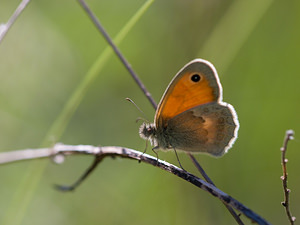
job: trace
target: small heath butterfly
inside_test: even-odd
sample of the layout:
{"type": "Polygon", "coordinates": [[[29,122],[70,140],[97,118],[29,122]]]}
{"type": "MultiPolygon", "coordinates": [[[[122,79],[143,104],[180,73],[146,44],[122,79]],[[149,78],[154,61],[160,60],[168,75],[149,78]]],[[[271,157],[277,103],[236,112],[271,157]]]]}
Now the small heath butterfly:
{"type": "Polygon", "coordinates": [[[216,70],[210,62],[202,59],[195,59],[184,66],[177,74],[170,83],[161,99],[156,111],[154,120],[154,124],[143,123],[139,129],[139,133],[142,138],[146,140],[150,140],[151,144],[155,149],[159,148],[163,150],[173,149],[185,151],[193,153],[206,153],[216,157],[221,156],[231,148],[237,137],[237,133],[239,126],[237,115],[233,107],[229,104],[222,101],[222,87],[216,70]]]}

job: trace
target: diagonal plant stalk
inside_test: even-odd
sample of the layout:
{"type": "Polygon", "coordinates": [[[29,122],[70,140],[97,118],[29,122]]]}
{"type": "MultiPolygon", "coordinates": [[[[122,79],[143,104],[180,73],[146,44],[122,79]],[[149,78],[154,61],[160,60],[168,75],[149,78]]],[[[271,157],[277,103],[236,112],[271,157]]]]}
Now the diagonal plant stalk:
{"type": "Polygon", "coordinates": [[[18,7],[17,7],[15,11],[7,22],[8,23],[2,24],[0,24],[0,43],[1,43],[8,32],[12,26],[16,21],[17,19],[25,9],[26,7],[30,2],[30,0],[22,0],[18,7]]]}
{"type": "MultiPolygon", "coordinates": [[[[8,207],[7,213],[3,224],[20,224],[30,201],[42,174],[47,163],[37,161],[29,168],[23,181],[15,195],[14,199],[8,207]],[[18,212],[14,210],[18,208],[18,212]]],[[[42,146],[46,145],[50,137],[54,135],[58,139],[62,135],[70,119],[80,103],[89,84],[93,81],[108,59],[111,54],[108,49],[103,52],[103,59],[98,58],[98,59],[88,72],[83,81],[76,90],[66,105],[63,111],[56,119],[43,142],[42,146]]],[[[220,71],[224,71],[232,61],[240,48],[256,25],[259,20],[266,11],[273,1],[274,0],[267,0],[257,4],[254,2],[248,4],[257,5],[259,8],[258,14],[250,16],[250,23],[252,21],[250,29],[248,29],[244,25],[244,31],[236,35],[234,40],[228,43],[227,42],[228,50],[222,52],[226,52],[225,56],[222,55],[219,63],[221,67],[220,71]]],[[[207,58],[206,53],[211,54],[215,56],[219,55],[213,49],[221,50],[214,44],[220,41],[223,43],[225,41],[214,39],[220,31],[230,23],[223,22],[221,21],[216,28],[200,53],[199,56],[207,58]]],[[[236,8],[233,7],[226,15],[232,16],[233,19],[235,14],[246,14],[249,12],[249,8],[243,7],[236,2],[236,8]]],[[[236,22],[241,22],[241,20],[236,20],[236,22]]],[[[117,39],[114,43],[118,43],[117,39]]]]}
{"type": "MultiPolygon", "coordinates": [[[[157,106],[156,102],[155,102],[150,93],[146,88],[139,78],[127,60],[123,55],[119,49],[101,24],[97,17],[95,15],[91,10],[84,0],[78,0],[81,5],[86,12],[88,16],[89,16],[91,20],[100,32],[114,52],[116,54],[131,76],[143,92],[150,102],[155,109],[157,106]]],[[[150,5],[153,2],[149,2],[150,5]]]]}
{"type": "MultiPolygon", "coordinates": [[[[129,63],[112,40],[98,19],[86,3],[85,0],[79,0],[80,3],[83,7],[94,24],[100,32],[104,37],[110,46],[111,46],[115,53],[126,68],[131,76],[132,77],[148,99],[154,108],[154,109],[158,108],[156,103],[138,76],[131,67],[129,63]]],[[[84,175],[77,180],[74,185],[70,186],[57,186],[59,190],[68,191],[72,190],[78,186],[96,167],[98,163],[98,159],[95,159],[95,161],[91,167],[84,173],[84,175]]],[[[223,202],[224,203],[226,208],[227,208],[238,224],[243,225],[243,223],[239,217],[231,207],[223,202]]],[[[197,169],[201,168],[202,169],[198,171],[200,171],[202,175],[205,174],[205,179],[210,181],[209,182],[213,185],[215,185],[213,183],[201,167],[199,163],[196,160],[191,154],[189,154],[192,159],[192,160],[197,162],[196,165],[198,165],[197,169]]],[[[179,163],[181,167],[182,168],[181,164],[178,158],[176,151],[175,152],[176,156],[179,163]]]]}
{"type": "MultiPolygon", "coordinates": [[[[72,116],[78,107],[88,88],[93,82],[105,65],[110,57],[113,55],[113,50],[108,46],[98,57],[95,62],[86,74],[65,105],[65,106],[52,125],[47,134],[42,142],[41,146],[45,146],[50,144],[51,137],[54,137],[59,140],[66,128],[72,116]]],[[[21,224],[29,204],[36,190],[43,173],[48,163],[47,161],[34,161],[25,172],[21,182],[13,197],[13,200],[8,204],[7,209],[1,221],[1,224],[9,225],[21,224]]],[[[114,41],[118,46],[121,42],[150,6],[153,0],[147,0],[124,26],[114,39],[114,41]]]]}

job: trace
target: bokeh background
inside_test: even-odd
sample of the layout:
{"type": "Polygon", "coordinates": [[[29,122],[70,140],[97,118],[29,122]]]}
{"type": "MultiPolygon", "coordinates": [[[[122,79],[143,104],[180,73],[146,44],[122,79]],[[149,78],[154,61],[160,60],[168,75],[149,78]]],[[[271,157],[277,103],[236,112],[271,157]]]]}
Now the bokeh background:
{"type": "MultiPolygon", "coordinates": [[[[295,140],[289,143],[288,152],[289,186],[291,190],[291,208],[293,215],[300,218],[300,181],[299,176],[300,142],[298,136],[300,125],[300,78],[299,71],[300,49],[300,2],[296,0],[287,1],[269,0],[236,1],[208,0],[165,0],[154,2],[139,20],[120,45],[120,48],[153,96],[158,102],[168,83],[181,67],[194,58],[203,58],[212,62],[217,68],[224,90],[224,100],[234,105],[239,117],[240,125],[239,137],[234,146],[224,157],[217,159],[203,155],[196,156],[217,186],[274,224],[288,224],[282,205],[283,195],[281,181],[280,149],[286,129],[295,129],[295,140]]],[[[49,131],[77,87],[81,84],[87,72],[107,45],[76,1],[43,0],[31,2],[0,45],[0,148],[1,152],[30,148],[39,148],[43,142],[49,146],[58,141],[69,144],[115,145],[124,146],[143,151],[146,143],[138,136],[138,125],[134,120],[141,115],[133,105],[124,100],[131,97],[151,121],[154,116],[154,110],[117,58],[112,56],[86,91],[74,115],[68,117],[66,129],[61,131],[61,135],[49,135],[49,131]]],[[[72,156],[62,165],[55,165],[48,159],[22,162],[0,166],[0,224],[52,224],[236,224],[220,201],[188,183],[154,167],[126,159],[105,159],[97,169],[74,193],[60,193],[53,188],[53,184],[72,184],[94,159],[87,156],[72,156]]],[[[87,1],[113,38],[145,2],[140,0],[122,0],[100,1],[87,1]]],[[[0,4],[0,21],[5,23],[20,2],[15,0],[2,0],[0,4]]],[[[198,174],[188,157],[182,152],[179,156],[184,167],[193,173],[198,174]]],[[[173,152],[159,152],[159,158],[178,164],[173,152]]],[[[242,215],[243,220],[247,225],[252,223],[242,215]]]]}

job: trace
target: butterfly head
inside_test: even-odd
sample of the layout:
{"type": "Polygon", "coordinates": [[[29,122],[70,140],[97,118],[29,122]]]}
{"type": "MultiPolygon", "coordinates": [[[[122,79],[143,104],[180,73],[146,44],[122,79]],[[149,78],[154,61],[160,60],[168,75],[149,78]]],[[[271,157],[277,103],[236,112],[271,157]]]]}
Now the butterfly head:
{"type": "Polygon", "coordinates": [[[140,137],[144,139],[145,140],[150,140],[152,146],[156,146],[157,145],[156,140],[156,136],[157,132],[156,128],[154,124],[147,123],[143,123],[140,127],[139,129],[139,133],[140,137]]]}
{"type": "Polygon", "coordinates": [[[148,140],[154,137],[156,133],[156,129],[154,125],[154,124],[147,123],[143,123],[140,127],[139,129],[139,133],[140,137],[146,140],[148,140]]]}

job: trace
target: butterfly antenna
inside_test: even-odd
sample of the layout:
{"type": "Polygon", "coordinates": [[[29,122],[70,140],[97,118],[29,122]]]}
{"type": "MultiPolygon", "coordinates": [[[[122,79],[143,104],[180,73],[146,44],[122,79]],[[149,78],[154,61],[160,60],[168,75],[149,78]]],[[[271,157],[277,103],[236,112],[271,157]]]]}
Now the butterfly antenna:
{"type": "MultiPolygon", "coordinates": [[[[133,104],[143,115],[145,117],[146,117],[145,113],[141,110],[133,100],[129,98],[126,98],[126,100],[133,104]]],[[[138,117],[136,121],[137,122],[141,120],[145,121],[149,123],[150,123],[149,120],[144,118],[138,117]]]]}

